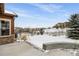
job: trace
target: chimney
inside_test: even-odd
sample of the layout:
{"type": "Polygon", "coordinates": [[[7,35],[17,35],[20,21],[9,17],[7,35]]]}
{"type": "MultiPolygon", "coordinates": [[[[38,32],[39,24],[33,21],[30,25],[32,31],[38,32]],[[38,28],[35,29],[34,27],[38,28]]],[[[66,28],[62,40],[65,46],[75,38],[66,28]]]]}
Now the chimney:
{"type": "Polygon", "coordinates": [[[4,3],[0,3],[0,14],[3,14],[4,12],[4,3]]]}

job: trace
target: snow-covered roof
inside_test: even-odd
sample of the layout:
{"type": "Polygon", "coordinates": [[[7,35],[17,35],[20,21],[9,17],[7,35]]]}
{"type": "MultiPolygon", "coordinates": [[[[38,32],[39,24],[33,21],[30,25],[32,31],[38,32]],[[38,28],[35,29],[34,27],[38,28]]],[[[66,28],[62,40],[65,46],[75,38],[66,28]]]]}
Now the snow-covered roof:
{"type": "Polygon", "coordinates": [[[15,15],[17,14],[11,11],[5,10],[4,13],[13,14],[11,15],[15,15]]]}

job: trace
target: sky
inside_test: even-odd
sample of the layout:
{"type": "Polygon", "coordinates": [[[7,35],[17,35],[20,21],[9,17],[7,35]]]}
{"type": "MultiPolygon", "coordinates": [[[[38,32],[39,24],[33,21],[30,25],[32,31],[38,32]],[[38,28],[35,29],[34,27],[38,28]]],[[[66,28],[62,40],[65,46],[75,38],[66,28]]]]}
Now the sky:
{"type": "Polygon", "coordinates": [[[79,4],[77,3],[6,3],[5,5],[5,9],[16,13],[18,16],[19,17],[15,18],[15,27],[24,27],[22,28],[30,27],[51,27],[57,23],[60,22],[64,22],[68,21],[68,20],[70,16],[71,15],[77,13],[79,13],[79,4]]]}

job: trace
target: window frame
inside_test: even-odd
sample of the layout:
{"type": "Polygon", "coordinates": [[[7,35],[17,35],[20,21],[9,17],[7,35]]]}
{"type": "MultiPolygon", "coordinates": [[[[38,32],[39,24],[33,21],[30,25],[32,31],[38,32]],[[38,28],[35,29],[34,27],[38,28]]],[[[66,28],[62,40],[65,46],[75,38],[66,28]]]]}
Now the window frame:
{"type": "Polygon", "coordinates": [[[0,37],[4,37],[11,36],[11,19],[8,19],[0,18],[0,21],[8,21],[9,23],[9,35],[0,35],[0,37]]]}

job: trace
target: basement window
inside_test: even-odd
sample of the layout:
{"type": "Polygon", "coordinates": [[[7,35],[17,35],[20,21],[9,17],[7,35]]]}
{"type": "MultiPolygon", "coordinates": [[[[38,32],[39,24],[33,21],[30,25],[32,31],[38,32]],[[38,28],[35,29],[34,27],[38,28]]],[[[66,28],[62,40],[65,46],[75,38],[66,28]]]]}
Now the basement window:
{"type": "Polygon", "coordinates": [[[10,28],[10,23],[11,22],[7,21],[0,20],[0,36],[3,36],[11,34],[10,33],[10,29],[9,26],[10,28]]]}

